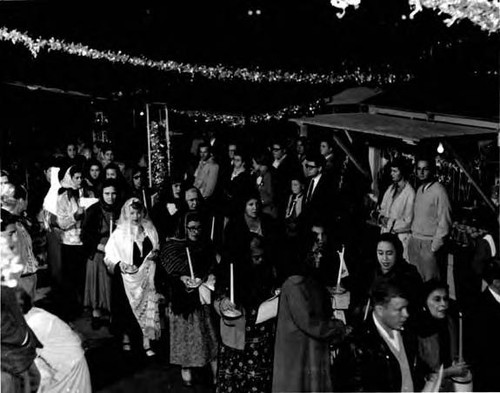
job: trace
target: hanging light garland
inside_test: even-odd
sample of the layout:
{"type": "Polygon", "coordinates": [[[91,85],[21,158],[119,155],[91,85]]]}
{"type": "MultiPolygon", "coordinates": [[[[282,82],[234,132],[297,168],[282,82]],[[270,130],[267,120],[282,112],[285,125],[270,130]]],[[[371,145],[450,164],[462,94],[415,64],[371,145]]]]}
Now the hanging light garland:
{"type": "MultiPolygon", "coordinates": [[[[444,20],[447,26],[451,26],[457,21],[467,19],[484,30],[490,33],[494,33],[500,31],[500,0],[408,0],[412,11],[409,16],[411,19],[424,8],[429,8],[439,12],[437,13],[448,15],[448,18],[444,20]]],[[[358,8],[361,0],[330,0],[332,6],[343,11],[336,14],[340,18],[344,17],[347,7],[358,8]]]]}
{"type": "Polygon", "coordinates": [[[186,111],[170,108],[168,112],[188,118],[196,123],[208,124],[215,123],[230,127],[242,127],[250,125],[272,121],[278,121],[290,118],[290,117],[309,116],[316,114],[324,105],[324,99],[319,99],[315,101],[304,105],[296,105],[288,107],[275,111],[251,115],[248,116],[223,113],[216,113],[204,111],[186,111]]]}
{"type": "Polygon", "coordinates": [[[169,72],[186,75],[192,78],[199,77],[215,80],[239,80],[248,82],[287,83],[299,83],[315,85],[333,85],[339,83],[351,82],[358,85],[369,84],[385,85],[409,80],[413,77],[410,73],[396,74],[387,65],[382,72],[364,71],[358,68],[351,71],[324,73],[291,72],[280,70],[273,70],[263,71],[256,69],[226,67],[221,65],[213,66],[182,63],[170,60],[166,61],[149,59],[143,56],[131,56],[120,51],[100,50],[78,43],[68,42],[54,38],[45,39],[40,37],[34,38],[25,33],[0,27],[0,41],[10,42],[14,44],[24,45],[35,59],[41,51],[66,53],[66,54],[138,67],[142,67],[164,72],[169,72]]]}

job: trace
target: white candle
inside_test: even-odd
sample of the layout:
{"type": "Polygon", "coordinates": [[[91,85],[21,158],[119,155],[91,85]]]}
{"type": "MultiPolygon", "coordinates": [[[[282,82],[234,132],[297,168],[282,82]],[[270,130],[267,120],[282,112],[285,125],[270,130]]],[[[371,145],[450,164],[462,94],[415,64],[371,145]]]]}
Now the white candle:
{"type": "Polygon", "coordinates": [[[230,263],[230,300],[234,305],[234,278],[233,263],[230,263]]]}
{"type": "Polygon", "coordinates": [[[459,312],[459,362],[463,362],[463,323],[462,314],[463,313],[459,312]]]}
{"type": "Polygon", "coordinates": [[[339,266],[337,281],[337,285],[336,286],[338,290],[340,287],[341,276],[344,260],[344,252],[345,250],[344,245],[341,252],[338,252],[340,261],[339,266]]]}
{"type": "Polygon", "coordinates": [[[188,247],[186,247],[187,256],[191,279],[194,280],[195,277],[194,274],[191,258],[190,253],[188,247]]]}
{"type": "Polygon", "coordinates": [[[145,207],[147,208],[147,202],[145,190],[143,187],[142,191],[143,195],[143,202],[145,207]]]}
{"type": "Polygon", "coordinates": [[[114,219],[110,218],[110,229],[109,227],[110,231],[110,237],[113,231],[113,220],[114,219]]]}
{"type": "Polygon", "coordinates": [[[211,230],[211,237],[210,237],[213,242],[214,239],[214,234],[215,220],[215,216],[212,217],[211,230]]]}

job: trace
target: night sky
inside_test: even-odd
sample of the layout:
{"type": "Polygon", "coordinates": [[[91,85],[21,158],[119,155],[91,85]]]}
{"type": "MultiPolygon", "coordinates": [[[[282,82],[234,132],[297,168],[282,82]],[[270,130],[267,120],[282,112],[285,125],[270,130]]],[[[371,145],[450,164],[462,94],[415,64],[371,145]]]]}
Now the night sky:
{"type": "MultiPolygon", "coordinates": [[[[359,10],[349,8],[343,19],[336,18],[337,10],[326,0],[219,0],[210,2],[194,0],[188,1],[141,2],[107,5],[102,2],[0,1],[0,25],[45,38],[52,37],[85,44],[98,49],[120,50],[131,55],[144,55],[155,60],[171,60],[200,64],[326,73],[337,70],[368,69],[375,73],[381,69],[413,74],[416,78],[412,83],[404,85],[382,86],[388,93],[380,99],[386,104],[494,119],[498,119],[498,75],[487,76],[488,72],[498,70],[498,34],[490,35],[465,20],[448,28],[436,12],[429,10],[417,14],[414,20],[404,19],[410,12],[405,0],[362,0],[359,10]]],[[[60,53],[41,53],[35,60],[25,48],[7,42],[0,42],[2,98],[7,100],[8,116],[2,124],[10,129],[32,127],[35,121],[29,117],[36,117],[48,127],[53,118],[46,113],[57,113],[56,121],[71,116],[69,123],[74,130],[88,126],[79,120],[82,112],[92,110],[80,108],[81,104],[90,100],[64,97],[7,86],[4,82],[18,82],[81,92],[104,97],[120,97],[121,102],[149,101],[153,100],[166,102],[174,108],[249,114],[275,110],[290,105],[307,103],[321,97],[328,97],[352,85],[318,86],[221,81],[193,80],[177,75],[97,60],[84,59],[60,53]]],[[[54,128],[65,128],[65,123],[54,128]]]]}

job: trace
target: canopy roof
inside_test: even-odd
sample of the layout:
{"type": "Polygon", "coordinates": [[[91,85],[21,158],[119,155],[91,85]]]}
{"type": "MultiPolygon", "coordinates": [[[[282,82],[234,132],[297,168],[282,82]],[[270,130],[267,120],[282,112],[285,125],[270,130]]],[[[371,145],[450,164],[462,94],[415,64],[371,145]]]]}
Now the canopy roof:
{"type": "MultiPolygon", "coordinates": [[[[498,131],[498,126],[491,122],[479,121],[474,121],[481,126],[475,126],[449,123],[440,121],[418,120],[409,118],[369,113],[345,113],[340,114],[326,114],[305,118],[291,119],[291,121],[301,124],[317,126],[335,129],[340,129],[392,138],[401,139],[408,143],[415,144],[424,140],[468,136],[495,135],[498,131]]],[[[459,122],[458,118],[454,119],[459,122]]]]}

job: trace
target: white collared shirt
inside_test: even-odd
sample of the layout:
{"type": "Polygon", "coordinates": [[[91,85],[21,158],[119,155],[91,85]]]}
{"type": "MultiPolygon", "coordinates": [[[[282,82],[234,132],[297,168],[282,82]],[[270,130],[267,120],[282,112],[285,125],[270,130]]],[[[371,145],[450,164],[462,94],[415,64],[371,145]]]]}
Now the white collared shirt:
{"type": "Polygon", "coordinates": [[[322,175],[321,173],[319,174],[315,177],[312,179],[313,183],[313,187],[311,193],[311,195],[313,195],[316,187],[317,187],[319,181],[322,175]]]}
{"type": "Polygon", "coordinates": [[[391,328],[393,336],[392,339],[386,329],[382,326],[376,317],[374,313],[372,313],[372,316],[376,327],[379,332],[398,352],[400,351],[399,338],[399,331],[392,329],[391,328]]]}
{"type": "Polygon", "coordinates": [[[488,288],[488,289],[494,298],[499,304],[500,302],[500,295],[493,290],[489,287],[488,288]]]}

